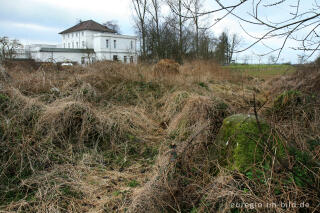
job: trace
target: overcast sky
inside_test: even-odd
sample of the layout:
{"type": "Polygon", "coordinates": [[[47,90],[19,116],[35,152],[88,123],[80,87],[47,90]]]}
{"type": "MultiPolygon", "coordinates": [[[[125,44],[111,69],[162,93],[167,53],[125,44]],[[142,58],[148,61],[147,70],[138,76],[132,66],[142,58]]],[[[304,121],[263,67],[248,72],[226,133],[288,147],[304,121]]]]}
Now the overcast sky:
{"type": "MultiPolygon", "coordinates": [[[[79,20],[87,20],[91,19],[101,23],[111,20],[116,20],[120,27],[122,34],[134,35],[135,33],[132,13],[131,0],[0,0],[0,36],[6,36],[20,40],[24,44],[40,43],[57,44],[61,42],[61,38],[58,33],[78,23],[79,20]]],[[[217,36],[224,30],[227,29],[232,33],[236,33],[244,38],[243,47],[253,41],[241,28],[238,20],[228,17],[212,28],[212,32],[217,36]]],[[[287,48],[280,58],[280,62],[285,62],[289,61],[293,62],[297,62],[297,53],[287,48]]],[[[267,17],[277,19],[282,16],[283,12],[289,12],[285,6],[272,9],[272,14],[267,17]]],[[[241,54],[237,57],[242,57],[245,55],[252,56],[256,53],[261,53],[266,49],[260,45],[241,54]]],[[[261,34],[260,30],[252,26],[245,26],[247,30],[256,35],[261,34]]],[[[279,46],[282,41],[275,39],[267,42],[272,46],[279,46]]],[[[207,8],[213,8],[217,6],[212,1],[208,0],[204,6],[207,8]]],[[[219,17],[218,13],[207,20],[208,23],[213,23],[214,19],[219,17]]],[[[250,5],[239,8],[239,12],[248,10],[250,5]]],[[[268,59],[265,56],[265,61],[268,59]]]]}
{"type": "Polygon", "coordinates": [[[133,23],[131,20],[130,0],[92,0],[88,1],[80,0],[0,0],[0,36],[6,35],[7,36],[18,39],[24,43],[46,43],[55,44],[61,42],[61,37],[58,33],[78,23],[81,18],[82,21],[91,19],[101,23],[111,20],[116,20],[121,27],[121,31],[125,34],[134,34],[133,23]]]}

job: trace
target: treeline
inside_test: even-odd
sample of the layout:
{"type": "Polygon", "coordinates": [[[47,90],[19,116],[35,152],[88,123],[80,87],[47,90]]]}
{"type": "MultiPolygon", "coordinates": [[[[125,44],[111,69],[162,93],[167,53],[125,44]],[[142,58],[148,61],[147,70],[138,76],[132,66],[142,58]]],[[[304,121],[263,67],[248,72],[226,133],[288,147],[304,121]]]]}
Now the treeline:
{"type": "Polygon", "coordinates": [[[234,51],[239,45],[241,41],[240,37],[235,34],[231,34],[224,32],[217,37],[211,32],[210,19],[209,15],[202,13],[204,5],[202,0],[132,0],[134,11],[135,26],[140,39],[141,60],[158,60],[164,58],[168,58],[173,59],[181,63],[185,59],[215,59],[219,64],[231,63],[234,51]]]}
{"type": "Polygon", "coordinates": [[[5,36],[4,37],[0,37],[0,63],[3,61],[7,59],[11,60],[11,59],[15,58],[16,54],[17,54],[17,50],[22,48],[24,46],[16,39],[11,39],[5,36]]]}

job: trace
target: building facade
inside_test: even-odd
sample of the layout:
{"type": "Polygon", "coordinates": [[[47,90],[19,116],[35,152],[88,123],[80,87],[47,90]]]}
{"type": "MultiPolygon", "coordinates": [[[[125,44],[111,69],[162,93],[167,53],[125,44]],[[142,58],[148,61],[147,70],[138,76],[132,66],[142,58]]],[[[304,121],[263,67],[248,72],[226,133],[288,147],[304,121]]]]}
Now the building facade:
{"type": "Polygon", "coordinates": [[[103,25],[91,20],[84,21],[70,28],[59,33],[62,37],[62,43],[59,45],[29,45],[25,47],[26,52],[26,56],[41,62],[71,62],[81,64],[85,64],[100,60],[108,60],[121,61],[124,63],[137,63],[137,51],[136,47],[137,37],[133,36],[121,35],[103,25]]]}

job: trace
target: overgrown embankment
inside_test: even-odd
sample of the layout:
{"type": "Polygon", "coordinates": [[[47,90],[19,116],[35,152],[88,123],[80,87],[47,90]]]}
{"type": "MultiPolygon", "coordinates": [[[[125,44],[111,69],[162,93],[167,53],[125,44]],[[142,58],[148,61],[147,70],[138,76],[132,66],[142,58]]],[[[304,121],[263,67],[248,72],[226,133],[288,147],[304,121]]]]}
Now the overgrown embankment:
{"type": "MultiPolygon", "coordinates": [[[[85,67],[72,67],[60,71],[49,65],[41,67],[37,70],[12,67],[8,70],[9,77],[0,81],[0,164],[0,210],[15,212],[172,212],[212,212],[249,210],[230,207],[233,202],[309,202],[309,210],[317,210],[319,199],[319,105],[318,88],[312,79],[318,79],[320,73],[312,70],[312,76],[298,73],[266,82],[224,70],[208,61],[197,61],[180,66],[174,65],[175,72],[166,71],[166,63],[155,69],[149,65],[125,65],[117,63],[101,62],[85,67]]],[[[249,211],[264,212],[284,212],[281,208],[262,208],[249,211]]],[[[287,211],[298,211],[290,207],[287,211]]]]}

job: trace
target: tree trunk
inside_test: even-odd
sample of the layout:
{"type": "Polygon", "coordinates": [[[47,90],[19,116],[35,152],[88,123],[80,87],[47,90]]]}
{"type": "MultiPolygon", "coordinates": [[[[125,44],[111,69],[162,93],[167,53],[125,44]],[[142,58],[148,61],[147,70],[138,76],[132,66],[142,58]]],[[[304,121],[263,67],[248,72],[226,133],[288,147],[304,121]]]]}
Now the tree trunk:
{"type": "Polygon", "coordinates": [[[182,26],[183,28],[182,23],[182,0],[179,0],[179,50],[178,61],[181,65],[182,61],[183,46],[182,41],[183,37],[182,32],[182,26]]]}

